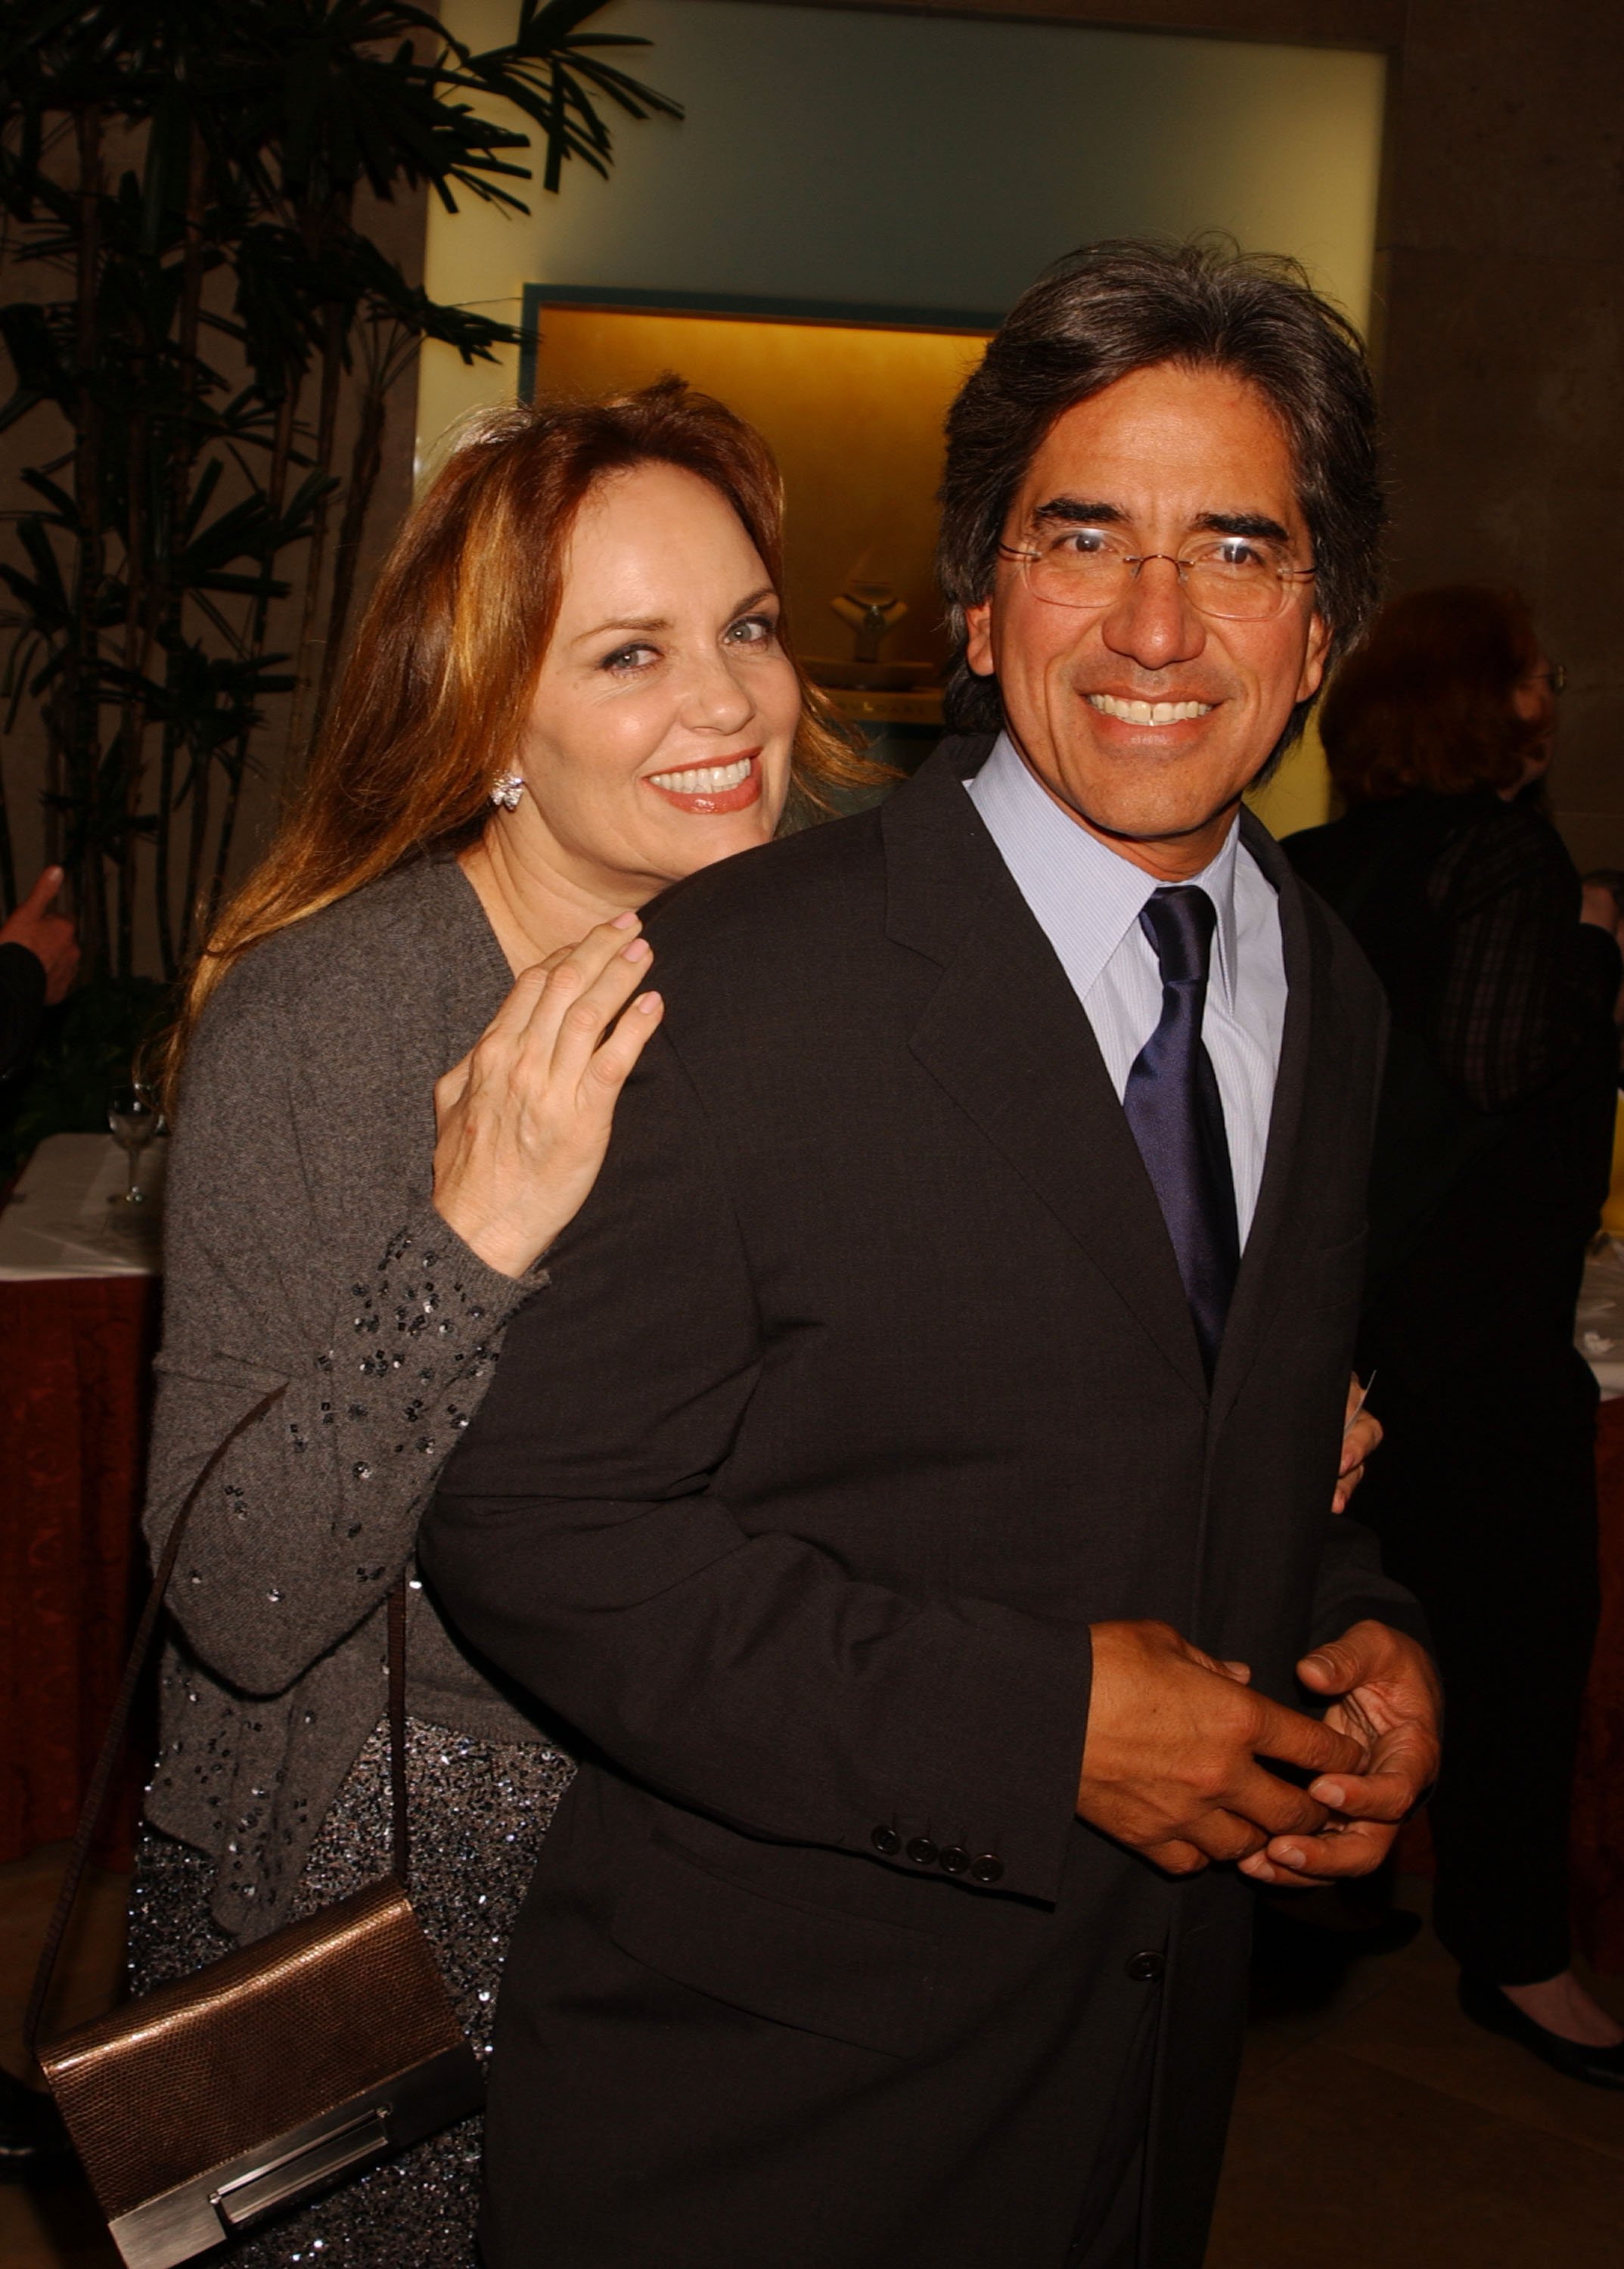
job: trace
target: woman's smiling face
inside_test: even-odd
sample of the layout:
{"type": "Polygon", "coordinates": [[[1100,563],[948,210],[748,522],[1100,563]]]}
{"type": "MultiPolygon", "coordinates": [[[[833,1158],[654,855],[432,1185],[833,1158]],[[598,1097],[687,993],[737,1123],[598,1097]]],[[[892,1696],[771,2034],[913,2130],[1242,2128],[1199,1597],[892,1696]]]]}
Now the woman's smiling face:
{"type": "Polygon", "coordinates": [[[721,858],[771,839],[787,793],[801,697],[795,673],[777,637],[779,601],[747,530],[725,497],[699,477],[664,462],[650,462],[603,478],[582,504],[567,550],[559,614],[533,694],[515,765],[529,791],[506,824],[546,832],[546,862],[578,885],[628,904],[721,858]]]}

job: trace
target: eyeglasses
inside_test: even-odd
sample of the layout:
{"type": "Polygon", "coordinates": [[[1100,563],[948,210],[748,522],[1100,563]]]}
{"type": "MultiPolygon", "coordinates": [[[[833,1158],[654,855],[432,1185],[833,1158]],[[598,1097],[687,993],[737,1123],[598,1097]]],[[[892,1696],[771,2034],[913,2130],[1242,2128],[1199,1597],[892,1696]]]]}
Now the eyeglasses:
{"type": "Polygon", "coordinates": [[[1293,584],[1313,580],[1317,569],[1284,565],[1265,541],[1247,536],[1219,535],[1188,546],[1178,555],[1134,555],[1110,531],[1092,527],[1070,527],[1029,548],[999,544],[1000,554],[1018,564],[1030,595],[1045,602],[1082,609],[1101,609],[1115,603],[1151,559],[1167,559],[1176,569],[1185,595],[1197,611],[1222,620],[1266,619],[1280,614],[1293,584]]]}
{"type": "Polygon", "coordinates": [[[1561,696],[1565,690],[1569,676],[1563,664],[1556,662],[1548,665],[1546,669],[1528,673],[1531,681],[1543,681],[1549,684],[1553,696],[1561,696]]]}

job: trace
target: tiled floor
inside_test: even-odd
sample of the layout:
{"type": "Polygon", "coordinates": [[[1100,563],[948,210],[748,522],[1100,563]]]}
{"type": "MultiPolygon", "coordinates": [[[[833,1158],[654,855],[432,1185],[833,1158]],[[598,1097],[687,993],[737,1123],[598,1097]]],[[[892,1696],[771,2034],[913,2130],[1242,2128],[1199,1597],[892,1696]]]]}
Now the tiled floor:
{"type": "MultiPolygon", "coordinates": [[[[1333,1972],[1272,1960],[1264,1966],[1207,2269],[1620,2269],[1624,2261],[1624,2098],[1566,2082],[1514,2048],[1465,2024],[1454,2006],[1452,1966],[1426,1930],[1406,1950],[1333,1972]]],[[[86,2194],[73,2186],[37,2193],[0,2185],[0,2262],[5,2269],[117,2269],[86,2194]]],[[[20,2070],[19,2019],[34,1949],[43,1932],[62,1855],[50,1851],[0,1870],[0,2062],[20,2070]]],[[[98,1877],[70,1956],[62,2022],[107,2005],[122,1948],[122,1879],[98,1877]]],[[[1624,2016],[1624,1979],[1598,1990],[1624,2016]]],[[[1404,1880],[1401,1903],[1424,1906],[1424,1886],[1404,1880]]]]}
{"type": "MultiPolygon", "coordinates": [[[[1566,2081],[1516,2047],[1467,2023],[1455,2006],[1455,1968],[1427,1928],[1401,1953],[1353,1962],[1323,2001],[1263,1966],[1207,2269],[1620,2269],[1624,2263],[1624,2096],[1566,2081]]],[[[1591,1980],[1600,1999],[1624,2020],[1624,1979],[1591,1980]]],[[[1401,1877],[1399,1903],[1424,1912],[1427,1886],[1401,1877]]]]}

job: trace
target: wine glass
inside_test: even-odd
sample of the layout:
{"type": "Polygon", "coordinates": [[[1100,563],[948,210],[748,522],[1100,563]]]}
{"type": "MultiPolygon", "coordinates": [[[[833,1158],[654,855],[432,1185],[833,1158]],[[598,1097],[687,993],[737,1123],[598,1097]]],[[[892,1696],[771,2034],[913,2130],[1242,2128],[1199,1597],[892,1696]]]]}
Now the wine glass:
{"type": "Polygon", "coordinates": [[[113,1088],[108,1098],[107,1119],[114,1139],[125,1151],[129,1161],[127,1190],[112,1197],[108,1202],[136,1207],[147,1201],[137,1183],[141,1153],[157,1134],[160,1116],[156,1099],[149,1089],[137,1080],[113,1088]]]}

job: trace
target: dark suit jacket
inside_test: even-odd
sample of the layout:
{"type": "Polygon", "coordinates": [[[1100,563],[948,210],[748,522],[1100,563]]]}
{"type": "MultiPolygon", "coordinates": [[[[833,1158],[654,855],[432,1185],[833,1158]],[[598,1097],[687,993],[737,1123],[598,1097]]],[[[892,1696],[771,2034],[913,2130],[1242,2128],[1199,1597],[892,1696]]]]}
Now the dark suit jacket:
{"type": "Polygon", "coordinates": [[[40,957],[26,946],[10,942],[0,946],[0,1078],[23,1068],[37,1031],[45,1000],[47,973],[40,957]]]}
{"type": "Polygon", "coordinates": [[[1246,839],[1280,891],[1289,999],[1266,1176],[1210,1396],[1163,1222],[1083,1011],[961,785],[990,743],[948,745],[882,809],[726,862],[672,892],[648,924],[668,1016],[621,1105],[609,1163],[590,1203],[550,1257],[550,1283],[511,1325],[495,1385],[446,1476],[421,1540],[429,1573],[474,1640],[581,1732],[587,1761],[548,1840],[505,1975],[489,2135],[491,2269],[554,2260],[564,2269],[1060,2269],[1096,2164],[1123,2150],[1111,2117],[1136,2056],[1155,2055],[1144,2260],[1171,2269],[1200,2263],[1243,2020],[1248,1893],[1233,1874],[1174,1883],[1074,1818],[1095,1619],[1161,1616],[1290,1698],[1297,1654],[1366,1614],[1407,1619],[1363,1532],[1328,1510],[1358,1304],[1366,1146],[1377,1075],[1380,1001],[1358,952],[1249,818],[1246,839]]]}

